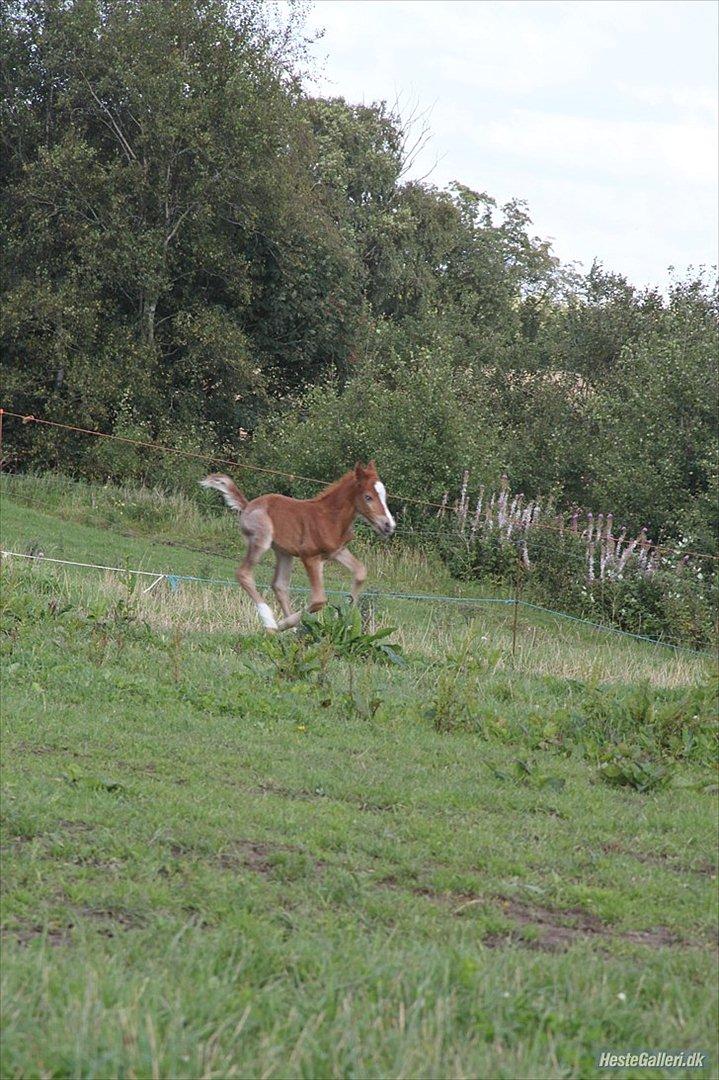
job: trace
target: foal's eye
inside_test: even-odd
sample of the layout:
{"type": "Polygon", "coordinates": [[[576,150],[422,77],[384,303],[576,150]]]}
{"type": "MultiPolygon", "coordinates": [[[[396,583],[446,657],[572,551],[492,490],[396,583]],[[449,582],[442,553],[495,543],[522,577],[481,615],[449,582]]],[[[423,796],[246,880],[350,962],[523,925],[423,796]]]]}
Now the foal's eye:
{"type": "Polygon", "coordinates": [[[373,502],[372,501],[372,496],[369,494],[365,494],[365,501],[369,503],[373,502]]]}

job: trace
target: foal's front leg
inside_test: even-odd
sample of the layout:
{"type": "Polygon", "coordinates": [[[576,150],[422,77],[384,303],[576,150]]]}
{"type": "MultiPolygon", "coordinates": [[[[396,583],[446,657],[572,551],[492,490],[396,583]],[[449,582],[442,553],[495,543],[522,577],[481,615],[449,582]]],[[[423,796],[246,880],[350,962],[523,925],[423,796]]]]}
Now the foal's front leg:
{"type": "Polygon", "coordinates": [[[322,555],[303,559],[304,564],[310,584],[310,595],[309,612],[312,613],[319,611],[326,605],[327,601],[323,581],[323,563],[324,561],[322,555]]]}
{"type": "Polygon", "coordinates": [[[367,572],[363,563],[358,559],[345,547],[335,552],[330,556],[331,560],[341,565],[352,573],[353,579],[350,596],[353,603],[357,601],[361,589],[367,577],[367,572]]]}

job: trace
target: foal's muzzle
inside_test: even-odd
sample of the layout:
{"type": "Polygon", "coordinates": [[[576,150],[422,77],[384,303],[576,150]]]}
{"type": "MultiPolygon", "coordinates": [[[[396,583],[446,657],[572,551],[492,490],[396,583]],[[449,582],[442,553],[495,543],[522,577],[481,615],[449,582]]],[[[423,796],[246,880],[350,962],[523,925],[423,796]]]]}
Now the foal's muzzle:
{"type": "Polygon", "coordinates": [[[385,517],[379,519],[375,518],[365,517],[367,523],[377,535],[388,538],[394,534],[396,528],[396,524],[393,519],[389,519],[385,517]]]}

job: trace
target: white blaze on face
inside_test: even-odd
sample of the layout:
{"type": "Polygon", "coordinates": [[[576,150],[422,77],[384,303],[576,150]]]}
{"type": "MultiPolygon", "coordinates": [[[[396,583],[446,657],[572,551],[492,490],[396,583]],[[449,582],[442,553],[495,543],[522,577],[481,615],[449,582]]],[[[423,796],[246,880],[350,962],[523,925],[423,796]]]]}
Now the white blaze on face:
{"type": "Polygon", "coordinates": [[[384,485],[381,481],[377,481],[374,485],[374,487],[387,518],[387,520],[393,530],[396,526],[395,521],[390,512],[386,500],[386,490],[384,485]]]}

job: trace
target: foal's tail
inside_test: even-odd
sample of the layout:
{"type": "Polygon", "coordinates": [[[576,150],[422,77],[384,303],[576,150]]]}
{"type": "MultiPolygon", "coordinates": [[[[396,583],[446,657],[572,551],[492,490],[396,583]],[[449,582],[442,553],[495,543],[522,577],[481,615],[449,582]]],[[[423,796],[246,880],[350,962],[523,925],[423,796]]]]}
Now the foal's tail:
{"type": "Polygon", "coordinates": [[[231,478],[225,475],[217,474],[212,474],[200,481],[200,485],[207,488],[214,488],[221,492],[225,501],[230,508],[237,511],[243,510],[248,503],[248,499],[236,485],[231,478]]]}

